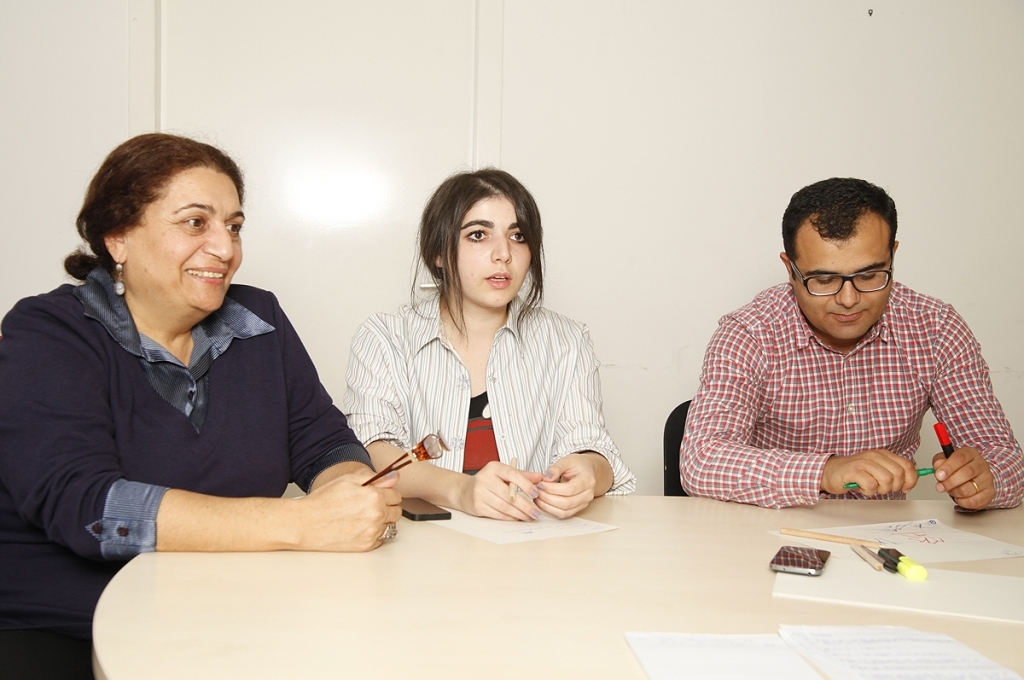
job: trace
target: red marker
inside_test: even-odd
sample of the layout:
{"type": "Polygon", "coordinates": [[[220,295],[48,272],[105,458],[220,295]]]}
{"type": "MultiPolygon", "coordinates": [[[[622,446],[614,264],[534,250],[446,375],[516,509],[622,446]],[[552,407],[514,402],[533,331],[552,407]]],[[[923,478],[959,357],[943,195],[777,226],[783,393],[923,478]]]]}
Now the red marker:
{"type": "Polygon", "coordinates": [[[947,431],[943,423],[938,422],[933,426],[942,449],[942,451],[947,459],[955,450],[951,442],[947,431]]]}

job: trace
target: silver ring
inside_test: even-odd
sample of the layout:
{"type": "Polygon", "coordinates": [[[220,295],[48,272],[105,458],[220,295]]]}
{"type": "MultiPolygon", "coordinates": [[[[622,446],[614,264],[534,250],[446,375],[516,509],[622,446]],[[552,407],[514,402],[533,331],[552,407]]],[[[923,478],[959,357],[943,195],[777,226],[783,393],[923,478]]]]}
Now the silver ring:
{"type": "Polygon", "coordinates": [[[395,523],[388,523],[386,526],[384,531],[379,540],[386,540],[391,539],[396,537],[398,532],[397,527],[395,523]]]}

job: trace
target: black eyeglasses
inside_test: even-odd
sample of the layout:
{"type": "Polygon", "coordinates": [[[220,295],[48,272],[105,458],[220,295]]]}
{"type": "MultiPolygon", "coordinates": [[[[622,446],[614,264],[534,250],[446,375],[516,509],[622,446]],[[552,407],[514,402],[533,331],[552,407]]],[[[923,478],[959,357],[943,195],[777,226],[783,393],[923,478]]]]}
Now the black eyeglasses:
{"type": "Polygon", "coordinates": [[[886,270],[869,270],[855,273],[851,275],[831,274],[824,274],[804,276],[791,260],[790,265],[793,272],[801,281],[809,293],[814,296],[829,296],[838,294],[849,280],[857,291],[863,293],[875,292],[886,288],[890,283],[892,276],[893,266],[886,270]]]}

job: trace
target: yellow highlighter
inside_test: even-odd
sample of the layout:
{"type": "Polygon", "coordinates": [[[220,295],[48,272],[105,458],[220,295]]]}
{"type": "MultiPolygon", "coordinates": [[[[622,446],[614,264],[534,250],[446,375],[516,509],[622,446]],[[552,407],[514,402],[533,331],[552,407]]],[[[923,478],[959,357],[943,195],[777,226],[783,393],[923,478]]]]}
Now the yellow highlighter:
{"type": "Polygon", "coordinates": [[[909,580],[916,581],[927,580],[927,570],[921,565],[909,558],[905,556],[898,550],[891,548],[880,548],[878,552],[879,556],[883,558],[883,565],[889,572],[899,573],[909,580]]]}

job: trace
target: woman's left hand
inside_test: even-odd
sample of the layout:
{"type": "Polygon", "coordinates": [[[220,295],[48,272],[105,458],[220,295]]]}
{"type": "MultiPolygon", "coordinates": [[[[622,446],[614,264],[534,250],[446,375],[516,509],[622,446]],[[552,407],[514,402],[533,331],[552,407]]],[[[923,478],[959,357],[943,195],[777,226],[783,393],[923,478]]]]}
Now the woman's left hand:
{"type": "Polygon", "coordinates": [[[596,497],[604,494],[611,487],[612,473],[610,465],[603,455],[592,452],[585,452],[565,456],[557,461],[545,471],[543,480],[535,485],[539,494],[535,502],[538,508],[555,517],[562,518],[571,517],[586,507],[596,497]]]}

